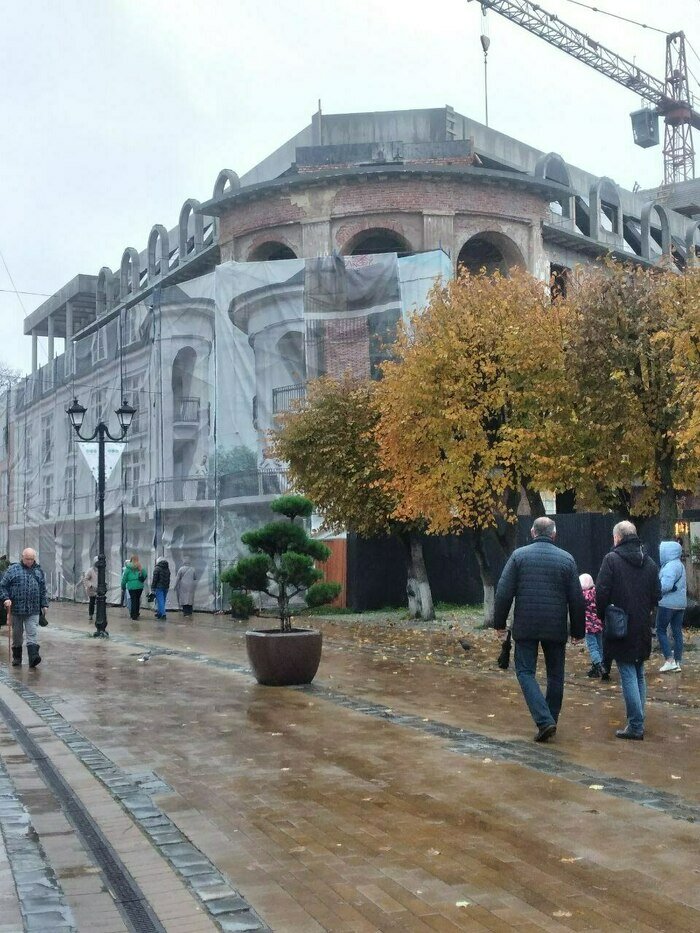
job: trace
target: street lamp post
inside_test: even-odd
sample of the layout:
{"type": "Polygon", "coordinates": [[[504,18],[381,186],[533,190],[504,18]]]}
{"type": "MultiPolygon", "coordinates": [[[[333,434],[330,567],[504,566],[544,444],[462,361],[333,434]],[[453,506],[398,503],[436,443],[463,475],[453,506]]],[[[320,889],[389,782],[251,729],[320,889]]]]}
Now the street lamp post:
{"type": "Polygon", "coordinates": [[[81,440],[89,442],[97,439],[98,445],[98,547],[97,570],[98,574],[95,621],[96,627],[94,637],[108,637],[107,629],[106,596],[107,591],[106,580],[105,533],[104,520],[105,470],[105,444],[107,439],[117,443],[124,440],[137,410],[123,400],[120,408],[115,411],[119,420],[121,431],[119,436],[115,437],[110,433],[107,425],[104,421],[100,421],[91,435],[85,437],[80,431],[87,410],[74,398],[73,403],[66,411],[77,435],[81,440]]]}

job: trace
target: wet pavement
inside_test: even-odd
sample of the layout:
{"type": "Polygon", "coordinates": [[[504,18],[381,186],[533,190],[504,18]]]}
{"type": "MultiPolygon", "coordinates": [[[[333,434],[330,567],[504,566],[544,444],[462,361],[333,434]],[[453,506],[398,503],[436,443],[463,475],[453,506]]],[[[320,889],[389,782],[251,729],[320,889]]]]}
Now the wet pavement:
{"type": "Polygon", "coordinates": [[[199,615],[190,624],[173,615],[162,625],[146,614],[135,624],[120,610],[110,610],[111,640],[93,640],[82,607],[52,606],[50,627],[41,633],[44,662],[36,671],[0,669],[0,697],[42,752],[29,754],[0,714],[0,933],[25,929],[105,931],[137,929],[124,904],[147,906],[155,926],[170,931],[269,929],[288,932],[393,930],[692,930],[700,928],[700,685],[694,654],[676,680],[651,675],[646,742],[622,743],[613,738],[624,717],[619,685],[588,681],[582,653],[572,650],[560,730],[553,744],[539,747],[512,671],[502,672],[486,661],[499,647],[483,641],[453,664],[444,654],[357,638],[338,620],[323,623],[325,643],[321,668],[312,688],[260,688],[248,673],[242,627],[222,617],[199,615]],[[35,756],[50,759],[79,797],[137,892],[121,895],[89,841],[75,832],[75,819],[45,782],[35,756]],[[44,887],[22,889],[27,857],[44,887]],[[42,926],[38,914],[49,909],[60,913],[62,926],[42,926]],[[29,849],[13,854],[14,831],[29,849]]]}

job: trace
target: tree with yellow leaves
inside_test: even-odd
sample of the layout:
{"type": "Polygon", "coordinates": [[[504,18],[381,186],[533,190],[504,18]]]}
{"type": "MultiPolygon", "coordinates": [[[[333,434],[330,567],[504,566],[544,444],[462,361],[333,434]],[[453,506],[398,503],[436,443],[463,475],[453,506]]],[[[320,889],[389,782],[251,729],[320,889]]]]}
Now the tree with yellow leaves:
{"type": "Polygon", "coordinates": [[[668,271],[607,261],[604,265],[579,268],[563,314],[566,380],[557,410],[560,456],[554,459],[544,478],[553,486],[575,488],[579,507],[612,510],[637,518],[659,513],[662,538],[672,537],[678,513],[678,495],[698,483],[698,436],[693,443],[693,417],[698,394],[691,367],[693,300],[697,319],[697,276],[684,276],[668,271]]]}
{"type": "Polygon", "coordinates": [[[396,500],[395,517],[403,521],[426,520],[430,532],[440,534],[472,530],[481,572],[486,620],[492,619],[494,575],[488,556],[497,543],[506,557],[515,547],[517,510],[524,490],[536,515],[543,514],[538,482],[555,453],[556,434],[551,412],[558,404],[558,390],[563,378],[562,327],[557,303],[552,304],[546,284],[519,270],[508,277],[469,274],[463,270],[456,279],[434,290],[426,312],[417,315],[399,332],[393,360],[383,365],[383,377],[376,389],[381,414],[376,430],[384,471],[382,485],[396,500]]]}
{"type": "Polygon", "coordinates": [[[411,616],[426,619],[434,618],[433,602],[424,560],[420,533],[423,526],[420,515],[409,521],[397,521],[393,516],[398,504],[397,495],[389,489],[387,470],[380,465],[378,447],[374,432],[378,419],[375,397],[376,383],[347,376],[338,381],[326,376],[309,384],[305,403],[300,408],[282,415],[272,439],[275,455],[288,463],[293,485],[313,500],[328,527],[352,530],[362,536],[396,535],[405,547],[408,603],[411,616]]]}

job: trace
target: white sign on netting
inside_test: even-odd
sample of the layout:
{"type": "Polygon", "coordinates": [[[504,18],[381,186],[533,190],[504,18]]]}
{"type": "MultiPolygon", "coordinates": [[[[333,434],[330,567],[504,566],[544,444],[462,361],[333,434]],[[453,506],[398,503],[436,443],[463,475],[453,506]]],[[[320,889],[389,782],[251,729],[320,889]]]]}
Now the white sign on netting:
{"type": "MultiPolygon", "coordinates": [[[[99,458],[99,444],[96,442],[83,442],[78,445],[91,472],[96,482],[98,482],[99,458]]],[[[105,481],[109,479],[123,451],[125,443],[105,443],[105,481]]]]}

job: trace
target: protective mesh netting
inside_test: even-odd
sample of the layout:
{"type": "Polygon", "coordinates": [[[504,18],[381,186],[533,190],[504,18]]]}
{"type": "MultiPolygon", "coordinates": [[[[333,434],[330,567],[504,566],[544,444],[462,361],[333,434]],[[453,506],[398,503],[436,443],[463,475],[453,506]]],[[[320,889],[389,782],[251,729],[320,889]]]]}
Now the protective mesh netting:
{"type": "Polygon", "coordinates": [[[187,557],[196,570],[196,608],[220,608],[219,572],[241,553],[240,535],[270,518],[269,500],[289,489],[285,465],[271,458],[267,437],[276,417],[304,395],[306,381],[322,374],[376,376],[402,317],[423,306],[436,278],[448,279],[452,273],[450,259],[438,251],[397,259],[396,254],[223,264],[207,275],[161,289],[105,324],[0,398],[0,423],[6,425],[3,442],[8,463],[6,486],[9,526],[0,530],[14,560],[25,545],[37,548],[52,598],[85,599],[80,580],[97,553],[96,483],[64,411],[76,396],[87,409],[84,430],[91,429],[102,417],[117,434],[116,410],[124,397],[138,409],[122,454],[106,485],[105,528],[109,601],[118,602],[123,563],[135,552],[150,573],[156,556],[168,557],[173,575],[187,557]]]}

